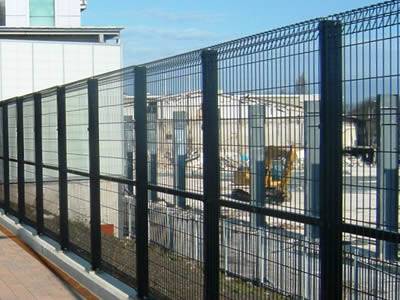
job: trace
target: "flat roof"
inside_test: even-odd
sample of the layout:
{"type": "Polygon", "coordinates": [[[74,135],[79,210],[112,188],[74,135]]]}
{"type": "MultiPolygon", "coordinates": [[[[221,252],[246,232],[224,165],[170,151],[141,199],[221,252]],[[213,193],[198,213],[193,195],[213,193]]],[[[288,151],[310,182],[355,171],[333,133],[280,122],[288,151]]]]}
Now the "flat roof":
{"type": "Polygon", "coordinates": [[[110,26],[104,27],[94,27],[92,26],[88,27],[82,26],[84,27],[12,27],[0,26],[0,34],[15,35],[44,35],[42,34],[51,35],[68,34],[87,35],[100,34],[115,35],[119,35],[124,28],[122,27],[114,27],[110,26]]]}

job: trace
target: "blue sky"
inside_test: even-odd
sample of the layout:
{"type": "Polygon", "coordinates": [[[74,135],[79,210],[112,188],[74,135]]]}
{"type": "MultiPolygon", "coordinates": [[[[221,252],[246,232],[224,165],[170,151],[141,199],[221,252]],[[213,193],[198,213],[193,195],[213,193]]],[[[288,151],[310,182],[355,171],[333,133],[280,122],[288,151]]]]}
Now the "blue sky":
{"type": "Polygon", "coordinates": [[[141,1],[132,0],[90,0],[87,11],[83,12],[83,25],[109,25],[124,26],[122,40],[124,51],[124,64],[129,65],[146,62],[164,57],[173,55],[240,37],[272,29],[312,18],[331,14],[376,3],[376,0],[222,0],[148,0],[141,1]]]}

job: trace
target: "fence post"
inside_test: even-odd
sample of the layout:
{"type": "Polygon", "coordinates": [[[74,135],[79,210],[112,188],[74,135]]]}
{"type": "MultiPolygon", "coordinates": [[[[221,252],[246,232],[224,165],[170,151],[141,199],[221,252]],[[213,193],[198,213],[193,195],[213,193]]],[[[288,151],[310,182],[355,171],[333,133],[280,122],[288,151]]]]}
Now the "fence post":
{"type": "Polygon", "coordinates": [[[342,238],[341,233],[342,211],[342,71],[341,24],[336,21],[324,20],[319,23],[320,55],[320,128],[321,132],[320,147],[320,167],[321,171],[320,178],[320,216],[321,220],[320,233],[320,256],[321,276],[320,299],[342,299],[342,238]]]}
{"type": "MultiPolygon", "coordinates": [[[[306,101],[304,104],[304,140],[305,144],[304,155],[304,185],[305,209],[307,213],[317,217],[319,216],[320,208],[319,192],[320,170],[320,154],[319,150],[320,142],[320,122],[319,118],[320,110],[320,101],[306,101]]],[[[319,238],[319,230],[318,226],[312,225],[305,225],[305,235],[310,241],[319,238]]]]}
{"type": "MultiPolygon", "coordinates": [[[[157,184],[157,146],[158,148],[157,141],[157,116],[158,118],[157,111],[157,102],[154,101],[149,103],[147,107],[147,116],[148,138],[148,143],[150,163],[149,164],[150,167],[148,171],[148,177],[150,184],[155,185],[157,184]]],[[[157,201],[157,191],[149,191],[148,196],[150,201],[157,201]]]]}
{"type": "Polygon", "coordinates": [[[3,107],[2,111],[3,117],[3,129],[2,127],[3,133],[3,156],[4,178],[4,210],[6,214],[9,212],[10,202],[10,193],[9,170],[9,145],[8,122],[8,104],[6,103],[3,107]]]}
{"type": "MultiPolygon", "coordinates": [[[[174,111],[173,114],[173,149],[174,171],[174,187],[179,190],[183,191],[186,187],[186,167],[187,145],[187,128],[186,111],[174,111]]],[[[182,209],[186,208],[186,201],[185,197],[179,196],[175,196],[175,205],[182,209]]]]}
{"type": "MultiPolygon", "coordinates": [[[[119,202],[118,207],[127,207],[126,210],[118,210],[119,219],[118,224],[119,224],[118,229],[119,233],[118,234],[120,238],[126,236],[133,237],[132,228],[132,205],[131,205],[134,195],[134,189],[133,184],[129,184],[127,187],[129,197],[126,197],[124,193],[119,193],[118,200],[119,202]]],[[[126,178],[133,181],[134,165],[133,167],[134,161],[133,155],[134,139],[133,133],[134,131],[134,125],[133,116],[124,116],[124,124],[125,152],[127,156],[126,161],[125,174],[126,172],[126,178]]],[[[119,184],[119,190],[124,190],[124,185],[119,184]]]]}
{"type": "MultiPolygon", "coordinates": [[[[399,114],[399,101],[397,95],[378,95],[377,100],[377,143],[378,147],[377,156],[377,201],[376,208],[377,228],[389,231],[398,231],[398,210],[399,206],[398,195],[399,194],[398,187],[399,180],[398,175],[399,168],[398,163],[398,144],[399,122],[398,118],[399,114]]],[[[396,260],[398,255],[398,243],[377,240],[377,256],[386,260],[396,260]]]]}
{"type": "Polygon", "coordinates": [[[42,137],[42,96],[39,92],[34,95],[34,114],[35,146],[35,170],[36,192],[36,228],[39,235],[43,233],[44,225],[43,197],[43,170],[42,137]]]}
{"type": "Polygon", "coordinates": [[[17,161],[18,179],[18,213],[17,213],[19,221],[22,222],[25,217],[25,197],[24,160],[24,129],[23,102],[23,98],[16,98],[17,118],[17,157],[18,163],[17,161]]]}
{"type": "Polygon", "coordinates": [[[146,81],[146,67],[135,67],[134,102],[135,130],[136,136],[136,180],[136,214],[135,218],[136,234],[136,253],[138,292],[139,298],[144,298],[148,296],[148,287],[149,283],[148,274],[148,194],[147,190],[148,184],[147,161],[147,101],[146,96],[147,92],[146,81]]]}
{"type": "Polygon", "coordinates": [[[65,96],[65,87],[57,87],[57,117],[58,145],[58,156],[59,178],[59,199],[60,221],[60,244],[62,250],[67,250],[69,246],[69,239],[68,216],[68,186],[67,161],[66,138],[66,119],[65,96]]]}
{"type": "Polygon", "coordinates": [[[91,259],[92,269],[95,270],[99,268],[101,263],[101,221],[100,176],[99,144],[99,124],[98,91],[98,79],[88,79],[88,110],[89,144],[89,162],[90,184],[90,223],[91,245],[91,259]]]}
{"type": "Polygon", "coordinates": [[[203,50],[201,54],[202,64],[202,81],[203,97],[202,102],[203,124],[203,155],[204,159],[203,163],[204,167],[203,175],[204,197],[204,295],[204,299],[219,299],[219,221],[220,207],[219,203],[220,189],[219,148],[219,124],[218,101],[218,79],[217,56],[217,51],[211,50],[203,50]]]}
{"type": "MultiPolygon", "coordinates": [[[[265,182],[266,173],[265,170],[265,105],[248,105],[249,129],[248,128],[249,137],[249,151],[250,179],[250,183],[251,205],[256,206],[264,206],[266,197],[265,182]]],[[[252,230],[258,230],[265,227],[265,216],[252,213],[250,216],[250,225],[252,230]]],[[[256,253],[257,258],[259,253],[256,253]]]]}

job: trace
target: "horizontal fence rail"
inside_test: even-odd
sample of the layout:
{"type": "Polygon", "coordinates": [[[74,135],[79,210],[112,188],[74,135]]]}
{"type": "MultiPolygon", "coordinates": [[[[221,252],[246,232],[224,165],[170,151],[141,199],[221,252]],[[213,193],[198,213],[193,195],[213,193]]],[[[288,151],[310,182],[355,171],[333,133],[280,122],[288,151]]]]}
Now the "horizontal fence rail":
{"type": "Polygon", "coordinates": [[[140,298],[179,299],[400,299],[399,223],[400,63],[400,1],[396,0],[284,27],[165,59],[123,69],[32,94],[0,102],[0,206],[4,211],[60,243],[63,251],[72,251],[91,263],[93,270],[104,270],[137,290],[140,298]]]}

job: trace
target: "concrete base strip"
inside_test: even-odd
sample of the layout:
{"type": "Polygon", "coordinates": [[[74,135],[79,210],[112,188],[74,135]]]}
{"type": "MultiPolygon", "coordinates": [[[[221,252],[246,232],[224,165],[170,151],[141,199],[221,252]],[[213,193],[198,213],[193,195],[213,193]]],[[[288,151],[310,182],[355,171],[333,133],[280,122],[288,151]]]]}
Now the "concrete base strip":
{"type": "Polygon", "coordinates": [[[136,299],[136,291],[130,287],[106,273],[92,271],[89,263],[71,252],[65,252],[61,251],[58,243],[44,236],[40,236],[36,235],[35,230],[26,225],[20,224],[11,216],[5,215],[3,210],[0,209],[0,225],[10,232],[4,232],[8,235],[11,234],[19,238],[22,247],[29,252],[28,246],[34,251],[38,259],[60,278],[65,281],[86,299],[96,299],[97,297],[103,299],[136,299]]]}

